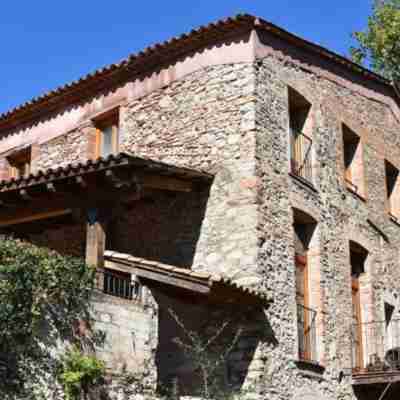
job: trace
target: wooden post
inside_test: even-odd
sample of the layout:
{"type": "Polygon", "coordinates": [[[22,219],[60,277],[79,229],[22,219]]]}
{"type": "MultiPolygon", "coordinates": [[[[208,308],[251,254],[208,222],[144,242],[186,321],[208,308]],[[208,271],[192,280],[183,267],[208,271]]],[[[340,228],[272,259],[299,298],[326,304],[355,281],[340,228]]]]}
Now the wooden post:
{"type": "Polygon", "coordinates": [[[95,266],[99,271],[96,277],[98,288],[102,289],[104,277],[103,275],[104,261],[104,256],[106,236],[106,223],[104,218],[101,214],[98,209],[94,208],[88,210],[87,217],[86,247],[86,263],[91,266],[95,266]]]}

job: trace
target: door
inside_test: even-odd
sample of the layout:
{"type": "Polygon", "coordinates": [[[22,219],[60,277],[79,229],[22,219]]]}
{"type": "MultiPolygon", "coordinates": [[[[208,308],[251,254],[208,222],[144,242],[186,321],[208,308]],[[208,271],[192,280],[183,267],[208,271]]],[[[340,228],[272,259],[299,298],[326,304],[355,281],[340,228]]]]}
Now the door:
{"type": "Polygon", "coordinates": [[[358,276],[352,276],[352,313],[353,333],[352,337],[353,343],[353,368],[357,371],[362,370],[363,366],[362,334],[361,315],[360,289],[359,278],[358,276]]]}
{"type": "Polygon", "coordinates": [[[307,256],[295,255],[296,273],[296,296],[298,319],[298,329],[299,351],[299,358],[302,360],[311,360],[311,349],[310,326],[309,306],[308,283],[308,273],[307,256]]]}

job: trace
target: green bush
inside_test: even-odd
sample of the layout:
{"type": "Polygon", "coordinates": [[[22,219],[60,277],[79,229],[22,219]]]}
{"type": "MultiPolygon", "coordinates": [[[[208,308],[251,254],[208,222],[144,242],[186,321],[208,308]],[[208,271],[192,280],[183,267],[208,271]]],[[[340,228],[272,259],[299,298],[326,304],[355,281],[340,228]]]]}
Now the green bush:
{"type": "MultiPolygon", "coordinates": [[[[84,260],[71,257],[65,257],[55,252],[20,241],[11,239],[1,239],[0,244],[0,365],[7,366],[0,371],[0,391],[5,391],[6,387],[11,385],[15,388],[25,387],[23,380],[33,375],[26,367],[32,359],[37,366],[45,357],[49,357],[49,348],[60,338],[67,338],[72,336],[72,327],[75,320],[89,318],[89,305],[94,282],[95,270],[86,266],[84,260]],[[43,347],[43,337],[46,343],[43,347]]],[[[50,365],[47,361],[42,364],[50,365]]]]}
{"type": "Polygon", "coordinates": [[[62,366],[60,370],[59,378],[64,388],[65,395],[67,400],[79,400],[82,393],[87,394],[90,390],[101,382],[105,372],[105,366],[103,362],[99,360],[94,356],[88,355],[84,355],[77,347],[73,347],[64,357],[62,361],[62,366]]]}

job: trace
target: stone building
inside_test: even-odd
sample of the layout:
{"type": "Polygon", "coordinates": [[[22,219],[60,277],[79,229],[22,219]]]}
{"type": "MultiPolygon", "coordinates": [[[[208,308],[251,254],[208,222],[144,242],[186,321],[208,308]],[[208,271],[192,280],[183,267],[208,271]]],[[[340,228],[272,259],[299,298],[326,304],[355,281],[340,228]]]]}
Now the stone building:
{"type": "Polygon", "coordinates": [[[196,395],[196,372],[172,339],[183,332],[168,310],[172,309],[186,328],[207,336],[209,328],[230,320],[230,328],[223,336],[227,347],[239,326],[243,329],[220,374],[232,391],[247,387],[265,399],[321,400],[398,398],[400,391],[400,278],[400,119],[399,98],[390,82],[341,56],[250,15],[241,15],[206,26],[152,47],[33,100],[0,116],[0,202],[0,225],[3,231],[64,253],[81,256],[98,267],[98,292],[95,299],[97,329],[105,331],[105,344],[96,350],[116,375],[123,370],[140,371],[151,386],[161,386],[177,378],[182,395],[196,395]]]}

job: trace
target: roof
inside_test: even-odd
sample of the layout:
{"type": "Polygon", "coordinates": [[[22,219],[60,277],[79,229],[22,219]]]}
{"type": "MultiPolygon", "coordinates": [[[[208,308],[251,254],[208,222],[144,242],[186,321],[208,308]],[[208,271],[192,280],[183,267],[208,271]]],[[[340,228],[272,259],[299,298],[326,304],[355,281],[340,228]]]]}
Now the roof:
{"type": "Polygon", "coordinates": [[[107,261],[113,262],[124,265],[132,269],[138,277],[201,294],[206,295],[210,298],[218,301],[231,303],[239,300],[246,303],[246,299],[252,303],[267,304],[269,302],[265,294],[261,291],[239,285],[230,279],[209,273],[193,271],[187,268],[180,268],[170,265],[137,257],[127,254],[106,250],[104,254],[107,268],[107,261]]]}
{"type": "Polygon", "coordinates": [[[212,182],[212,175],[196,170],[169,165],[164,163],[134,156],[124,153],[120,154],[76,164],[69,164],[63,167],[42,171],[24,178],[0,182],[0,227],[8,227],[56,216],[62,216],[76,210],[102,207],[106,209],[128,203],[145,197],[154,195],[154,191],[182,192],[186,193],[201,190],[212,182]]]}
{"type": "Polygon", "coordinates": [[[247,14],[239,14],[198,28],[164,42],[148,47],[136,54],[132,54],[123,60],[95,71],[81,78],[35,98],[11,110],[0,115],[0,131],[12,128],[20,123],[30,122],[43,112],[50,112],[65,104],[71,104],[80,100],[91,92],[109,87],[125,80],[133,75],[158,67],[168,61],[221,39],[254,29],[265,30],[281,38],[286,41],[315,53],[324,58],[336,62],[349,70],[392,88],[391,82],[379,75],[353,62],[347,58],[337,54],[325,48],[301,38],[261,18],[247,14]]]}
{"type": "Polygon", "coordinates": [[[196,180],[209,181],[212,179],[212,175],[202,171],[172,165],[142,157],[137,157],[127,153],[120,153],[116,155],[111,155],[105,158],[99,158],[95,160],[90,159],[83,163],[72,163],[65,166],[54,169],[51,168],[45,171],[40,170],[36,173],[28,176],[17,179],[13,178],[0,181],[0,193],[23,189],[54,182],[60,182],[75,177],[120,167],[130,167],[136,171],[139,171],[144,173],[159,174],[165,177],[172,177],[191,181],[196,180]]]}

